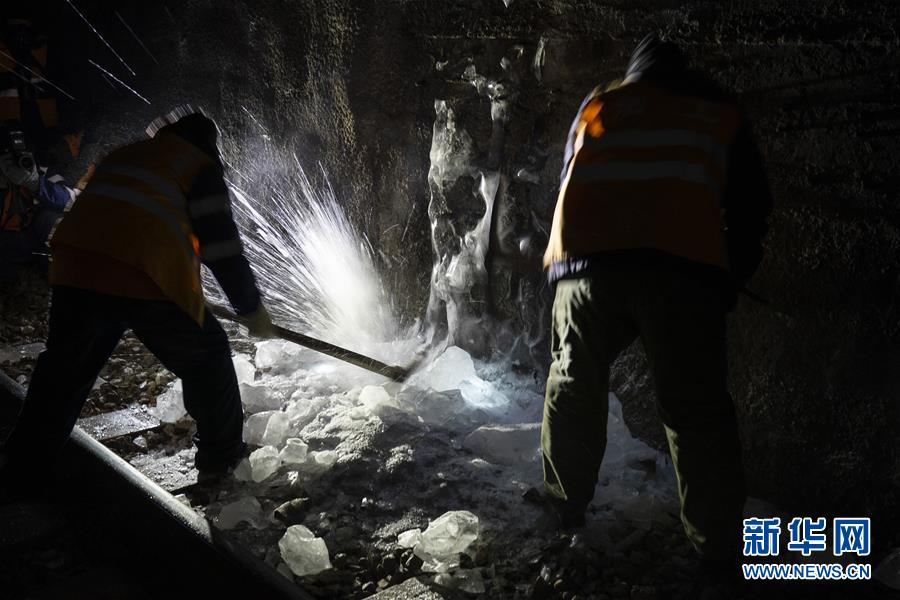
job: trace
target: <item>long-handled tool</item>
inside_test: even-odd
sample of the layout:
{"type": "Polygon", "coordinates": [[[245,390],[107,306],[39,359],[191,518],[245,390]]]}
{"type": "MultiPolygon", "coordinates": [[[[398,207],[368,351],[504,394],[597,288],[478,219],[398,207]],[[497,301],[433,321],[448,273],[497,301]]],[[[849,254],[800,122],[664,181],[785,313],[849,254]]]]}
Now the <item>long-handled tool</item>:
{"type": "MultiPolygon", "coordinates": [[[[291,342],[384,376],[398,382],[404,382],[412,373],[418,361],[416,360],[406,367],[387,364],[372,358],[324,341],[275,325],[278,337],[291,342]]],[[[241,319],[230,311],[220,306],[207,304],[208,309],[218,316],[237,323],[241,323],[241,319]]]]}

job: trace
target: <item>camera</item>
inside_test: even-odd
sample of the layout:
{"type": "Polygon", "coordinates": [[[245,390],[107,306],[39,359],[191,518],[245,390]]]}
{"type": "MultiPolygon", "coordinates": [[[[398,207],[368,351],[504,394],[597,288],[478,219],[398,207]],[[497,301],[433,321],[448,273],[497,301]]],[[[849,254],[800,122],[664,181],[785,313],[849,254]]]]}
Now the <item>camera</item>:
{"type": "Polygon", "coordinates": [[[8,127],[0,128],[0,154],[10,153],[19,167],[26,171],[32,171],[35,167],[35,161],[34,156],[29,146],[26,135],[21,129],[8,127]]]}

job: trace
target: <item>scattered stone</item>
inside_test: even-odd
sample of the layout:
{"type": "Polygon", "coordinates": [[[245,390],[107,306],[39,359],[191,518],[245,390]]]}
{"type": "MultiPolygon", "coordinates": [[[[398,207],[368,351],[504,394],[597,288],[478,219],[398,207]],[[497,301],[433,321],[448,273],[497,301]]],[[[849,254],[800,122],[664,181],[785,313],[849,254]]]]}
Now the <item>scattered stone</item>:
{"type": "Polygon", "coordinates": [[[284,503],[275,509],[273,516],[276,520],[283,524],[288,526],[302,523],[307,515],[307,508],[310,502],[309,497],[301,497],[284,503]]]}

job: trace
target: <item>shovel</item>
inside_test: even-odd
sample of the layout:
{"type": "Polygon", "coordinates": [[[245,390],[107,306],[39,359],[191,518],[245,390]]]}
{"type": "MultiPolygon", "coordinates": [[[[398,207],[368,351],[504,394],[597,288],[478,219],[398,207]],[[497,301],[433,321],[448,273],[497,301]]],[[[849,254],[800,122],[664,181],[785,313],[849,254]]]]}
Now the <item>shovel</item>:
{"type": "MultiPolygon", "coordinates": [[[[278,325],[273,325],[279,338],[305,347],[386,377],[401,383],[406,381],[419,361],[415,360],[409,365],[405,367],[387,364],[372,358],[341,347],[285,328],[278,325]]],[[[207,304],[207,308],[217,316],[241,324],[241,319],[230,311],[220,306],[207,304]]]]}

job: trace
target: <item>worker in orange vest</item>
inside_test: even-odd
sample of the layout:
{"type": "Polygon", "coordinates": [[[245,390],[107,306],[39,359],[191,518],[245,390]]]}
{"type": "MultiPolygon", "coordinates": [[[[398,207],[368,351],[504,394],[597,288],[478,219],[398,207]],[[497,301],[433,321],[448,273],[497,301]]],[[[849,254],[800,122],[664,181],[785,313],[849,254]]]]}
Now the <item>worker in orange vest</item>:
{"type": "Polygon", "coordinates": [[[638,337],[646,351],[677,477],[684,529],[700,555],[712,561],[730,561],[739,552],[745,485],[734,405],[727,389],[726,314],[734,305],[737,293],[759,265],[772,202],[761,158],[734,101],[707,78],[687,68],[687,58],[677,46],[648,35],[634,51],[624,79],[603,90],[595,89],[583,102],[571,128],[545,262],[555,290],[552,330],[552,362],[547,382],[542,433],[542,449],[546,494],[563,526],[580,526],[594,492],[606,444],[610,363],[638,337]]]}
{"type": "Polygon", "coordinates": [[[210,268],[237,314],[242,315],[251,335],[270,338],[274,330],[241,245],[217,147],[217,128],[210,119],[183,106],[147,130],[154,137],[116,149],[101,162],[89,184],[59,224],[50,241],[53,258],[50,273],[52,288],[49,333],[46,348],[38,358],[19,421],[6,447],[9,469],[20,480],[45,470],[68,437],[97,375],[128,328],[182,381],[185,408],[197,423],[195,464],[203,481],[215,480],[226,474],[247,451],[242,438],[243,414],[228,338],[216,318],[206,309],[200,275],[201,262],[210,268]]]}
{"type": "Polygon", "coordinates": [[[45,267],[49,253],[46,242],[52,228],[80,191],[81,182],[74,187],[67,185],[59,169],[78,155],[82,134],[62,135],[59,125],[59,111],[53,89],[46,79],[47,61],[47,39],[34,28],[30,20],[20,15],[6,19],[0,25],[0,281],[14,279],[20,265],[36,263],[45,267]]]}

